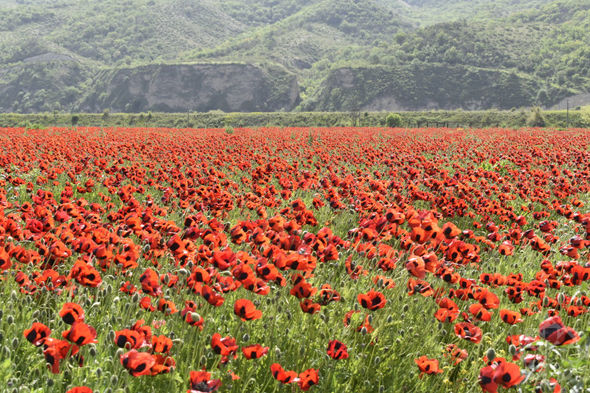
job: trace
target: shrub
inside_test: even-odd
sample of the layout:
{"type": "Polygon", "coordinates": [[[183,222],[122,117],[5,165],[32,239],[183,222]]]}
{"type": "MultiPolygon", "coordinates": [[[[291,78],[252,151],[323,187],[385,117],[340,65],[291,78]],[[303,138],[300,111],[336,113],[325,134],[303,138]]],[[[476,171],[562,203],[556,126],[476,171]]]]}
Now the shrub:
{"type": "Polygon", "coordinates": [[[531,110],[526,122],[527,126],[534,127],[543,127],[546,125],[545,120],[539,107],[536,107],[531,110]]]}
{"type": "Polygon", "coordinates": [[[386,118],[386,123],[387,127],[400,127],[402,123],[402,119],[400,115],[398,114],[390,113],[386,118]]]}

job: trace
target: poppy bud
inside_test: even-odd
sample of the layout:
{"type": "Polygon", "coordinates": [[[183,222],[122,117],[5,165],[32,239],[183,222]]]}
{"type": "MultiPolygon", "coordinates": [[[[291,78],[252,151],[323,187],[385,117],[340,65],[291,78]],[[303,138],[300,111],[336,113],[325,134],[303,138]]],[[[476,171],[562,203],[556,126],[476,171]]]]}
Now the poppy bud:
{"type": "Polygon", "coordinates": [[[207,357],[204,355],[202,355],[199,361],[199,364],[203,366],[205,366],[207,362],[207,357]]]}
{"type": "Polygon", "coordinates": [[[122,348],[118,348],[116,352],[115,357],[116,359],[120,358],[124,353],[126,351],[122,348]]]}
{"type": "Polygon", "coordinates": [[[402,306],[402,311],[405,312],[407,312],[409,310],[409,306],[408,304],[404,304],[403,308],[402,306]]]}
{"type": "Polygon", "coordinates": [[[378,356],[376,357],[375,357],[374,361],[375,365],[379,365],[381,361],[380,357],[378,356]]]}
{"type": "Polygon", "coordinates": [[[388,322],[386,323],[392,323],[393,321],[393,316],[391,315],[389,315],[386,321],[388,322]]]}
{"type": "Polygon", "coordinates": [[[370,313],[367,318],[367,319],[370,325],[371,322],[372,324],[373,318],[373,317],[370,313]]]}
{"type": "MultiPolygon", "coordinates": [[[[2,319],[3,315],[3,311],[4,310],[0,309],[0,320],[2,319]]],[[[33,317],[35,317],[35,313],[38,313],[38,310],[37,310],[33,313],[33,317]]]]}
{"type": "MultiPolygon", "coordinates": [[[[117,303],[121,300],[120,299],[117,295],[114,299],[113,297],[112,303],[117,303]]],[[[135,295],[138,295],[137,296],[137,301],[139,301],[139,295],[136,293],[132,298],[135,302],[135,295]]]]}
{"type": "Polygon", "coordinates": [[[188,276],[188,271],[185,269],[183,268],[178,270],[178,275],[181,276],[188,276]]]}
{"type": "Polygon", "coordinates": [[[366,327],[363,326],[360,331],[360,333],[364,335],[367,334],[367,330],[366,327]]]}
{"type": "Polygon", "coordinates": [[[547,306],[549,302],[548,298],[547,297],[543,297],[542,304],[543,307],[547,307],[547,306]]]}
{"type": "Polygon", "coordinates": [[[112,393],[112,389],[110,387],[106,389],[105,389],[104,393],[112,393]]]}
{"type": "Polygon", "coordinates": [[[0,331],[0,342],[2,342],[4,337],[3,333],[4,332],[0,331]]]}
{"type": "Polygon", "coordinates": [[[46,384],[48,387],[52,387],[54,384],[54,380],[50,378],[48,378],[46,382],[46,384]]]}
{"type": "Polygon", "coordinates": [[[383,287],[383,279],[379,278],[381,279],[378,279],[377,284],[378,287],[383,287]]]}
{"type": "Polygon", "coordinates": [[[89,352],[90,356],[95,357],[97,353],[96,350],[95,346],[93,345],[91,345],[89,349],[89,352]]]}
{"type": "Polygon", "coordinates": [[[561,291],[558,295],[557,299],[559,303],[559,304],[563,304],[563,303],[565,300],[565,296],[561,291]]]}
{"type": "Polygon", "coordinates": [[[14,348],[18,347],[19,341],[20,340],[16,337],[14,337],[11,344],[12,344],[13,349],[14,348]]]}
{"type": "Polygon", "coordinates": [[[97,376],[100,377],[101,377],[103,372],[102,368],[98,367],[95,371],[97,376]]]}
{"type": "Polygon", "coordinates": [[[12,315],[8,315],[6,319],[6,322],[10,325],[14,323],[14,317],[12,315]]]}
{"type": "Polygon", "coordinates": [[[110,330],[107,336],[109,342],[110,342],[114,341],[115,337],[116,334],[114,330],[110,330]]]}
{"type": "Polygon", "coordinates": [[[517,351],[515,346],[511,344],[509,347],[509,352],[513,357],[516,353],[516,351],[517,351]]]}
{"type": "Polygon", "coordinates": [[[248,334],[247,333],[243,335],[242,340],[242,341],[247,342],[248,342],[250,338],[248,334]]]}
{"type": "Polygon", "coordinates": [[[493,348],[489,348],[486,354],[488,361],[488,362],[492,362],[495,359],[496,355],[495,350],[493,348]]]}

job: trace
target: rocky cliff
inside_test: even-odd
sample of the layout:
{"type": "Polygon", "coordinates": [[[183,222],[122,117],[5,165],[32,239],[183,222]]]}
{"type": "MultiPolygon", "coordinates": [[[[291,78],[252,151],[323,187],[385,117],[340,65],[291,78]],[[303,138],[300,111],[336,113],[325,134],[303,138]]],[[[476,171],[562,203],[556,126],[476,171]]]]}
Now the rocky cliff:
{"type": "MultiPolygon", "coordinates": [[[[510,71],[504,71],[459,65],[451,66],[445,64],[417,63],[396,67],[381,66],[367,67],[344,67],[331,70],[313,97],[305,101],[302,105],[303,109],[324,111],[343,110],[347,111],[354,110],[374,111],[389,110],[462,109],[469,110],[486,108],[509,109],[524,106],[536,105],[538,92],[542,87],[536,79],[510,71]]],[[[554,104],[571,93],[564,89],[556,89],[549,92],[554,104]]]]}
{"type": "Polygon", "coordinates": [[[108,108],[113,112],[137,112],[150,111],[175,112],[221,110],[227,112],[261,112],[291,110],[299,103],[299,90],[296,77],[278,66],[263,66],[248,64],[175,64],[171,65],[152,65],[101,71],[97,73],[88,96],[84,98],[80,106],[81,111],[97,112],[108,108]]]}

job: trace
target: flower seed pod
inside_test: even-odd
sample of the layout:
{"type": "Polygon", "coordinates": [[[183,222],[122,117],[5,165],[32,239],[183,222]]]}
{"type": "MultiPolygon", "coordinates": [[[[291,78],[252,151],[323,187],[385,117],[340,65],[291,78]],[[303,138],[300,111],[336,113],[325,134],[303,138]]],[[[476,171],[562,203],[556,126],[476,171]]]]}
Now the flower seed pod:
{"type": "Polygon", "coordinates": [[[495,359],[496,355],[495,350],[492,348],[491,348],[487,350],[486,356],[489,362],[491,362],[495,359]]]}
{"type": "Polygon", "coordinates": [[[515,346],[511,344],[509,347],[509,352],[513,357],[516,354],[517,350],[515,346]]]}

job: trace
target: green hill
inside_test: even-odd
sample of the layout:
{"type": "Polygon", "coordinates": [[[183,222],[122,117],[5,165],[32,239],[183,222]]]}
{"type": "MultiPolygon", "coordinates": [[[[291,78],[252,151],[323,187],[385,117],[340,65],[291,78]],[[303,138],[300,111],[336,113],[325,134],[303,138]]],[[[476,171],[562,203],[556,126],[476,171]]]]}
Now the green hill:
{"type": "Polygon", "coordinates": [[[194,3],[181,0],[0,0],[0,112],[147,110],[276,110],[437,109],[473,109],[506,108],[535,105],[551,107],[570,96],[585,105],[590,89],[590,0],[202,0],[194,3]],[[158,86],[174,86],[177,96],[163,100],[158,86]],[[204,77],[211,80],[207,88],[197,89],[204,77]],[[266,97],[254,105],[245,104],[253,97],[266,97]]]}

